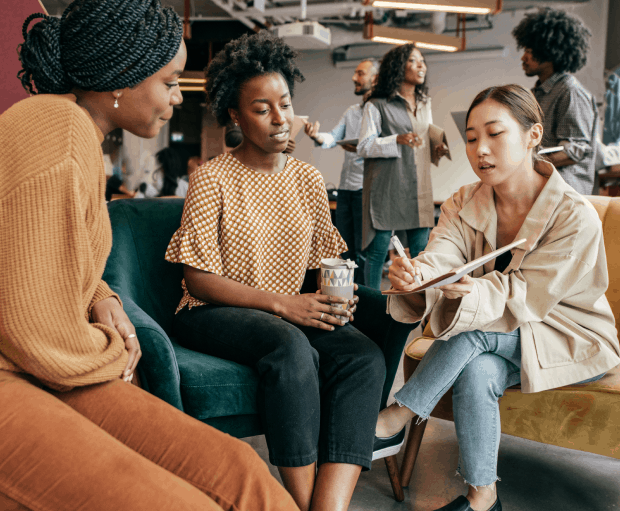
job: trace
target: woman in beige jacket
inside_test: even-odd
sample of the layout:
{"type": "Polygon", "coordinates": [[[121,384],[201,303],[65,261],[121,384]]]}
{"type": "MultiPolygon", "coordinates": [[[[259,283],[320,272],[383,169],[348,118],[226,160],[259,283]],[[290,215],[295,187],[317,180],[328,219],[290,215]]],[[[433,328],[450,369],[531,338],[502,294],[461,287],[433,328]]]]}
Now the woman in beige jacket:
{"type": "Polygon", "coordinates": [[[392,288],[405,291],[415,289],[414,274],[428,280],[523,237],[528,241],[474,271],[456,283],[418,293],[390,297],[387,310],[397,321],[414,322],[426,319],[436,337],[446,342],[434,342],[408,383],[396,394],[397,403],[380,413],[376,436],[388,437],[397,433],[414,415],[424,421],[445,392],[453,385],[453,410],[460,451],[459,472],[470,485],[467,497],[460,497],[440,510],[449,511],[501,511],[495,488],[498,446],[501,432],[498,401],[507,387],[521,383],[523,393],[532,393],[578,382],[595,380],[620,363],[620,349],[612,312],[604,294],[609,286],[601,221],[593,207],[565,182],[550,163],[540,160],[536,155],[543,133],[541,110],[532,94],[519,85],[488,88],[476,97],[467,115],[467,156],[480,181],[462,188],[443,204],[439,225],[433,231],[425,251],[413,260],[397,259],[389,270],[392,288]]]}

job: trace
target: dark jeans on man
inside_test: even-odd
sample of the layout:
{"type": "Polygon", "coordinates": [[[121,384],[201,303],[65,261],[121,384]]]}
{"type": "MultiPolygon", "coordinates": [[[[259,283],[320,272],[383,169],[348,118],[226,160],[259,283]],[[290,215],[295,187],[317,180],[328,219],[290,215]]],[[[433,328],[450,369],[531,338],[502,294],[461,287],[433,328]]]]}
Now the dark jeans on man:
{"type": "Polygon", "coordinates": [[[350,324],[329,331],[295,325],[263,311],[225,306],[203,305],[190,309],[184,308],[175,317],[174,329],[178,342],[186,348],[229,360],[255,368],[259,374],[258,406],[269,450],[269,460],[274,466],[295,467],[324,462],[357,464],[368,470],[372,460],[374,435],[385,376],[385,363],[382,351],[376,344],[350,324]]]}
{"type": "Polygon", "coordinates": [[[364,259],[362,255],[362,189],[353,191],[349,190],[339,189],[337,198],[336,219],[336,226],[347,245],[349,250],[341,256],[345,259],[350,258],[356,262],[358,266],[354,274],[354,281],[359,284],[364,284],[364,259]]]}

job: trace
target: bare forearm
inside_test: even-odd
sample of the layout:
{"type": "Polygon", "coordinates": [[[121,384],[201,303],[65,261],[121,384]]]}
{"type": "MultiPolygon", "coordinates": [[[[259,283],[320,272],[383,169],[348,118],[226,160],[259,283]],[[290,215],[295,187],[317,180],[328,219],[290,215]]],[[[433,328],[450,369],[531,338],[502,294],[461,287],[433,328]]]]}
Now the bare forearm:
{"type": "Polygon", "coordinates": [[[240,283],[227,278],[184,265],[184,275],[188,291],[194,297],[212,304],[248,308],[260,310],[274,314],[278,314],[279,308],[284,295],[260,290],[240,283]]]}
{"type": "Polygon", "coordinates": [[[575,164],[576,162],[569,157],[564,151],[560,151],[546,155],[553,165],[557,168],[575,164]]]}

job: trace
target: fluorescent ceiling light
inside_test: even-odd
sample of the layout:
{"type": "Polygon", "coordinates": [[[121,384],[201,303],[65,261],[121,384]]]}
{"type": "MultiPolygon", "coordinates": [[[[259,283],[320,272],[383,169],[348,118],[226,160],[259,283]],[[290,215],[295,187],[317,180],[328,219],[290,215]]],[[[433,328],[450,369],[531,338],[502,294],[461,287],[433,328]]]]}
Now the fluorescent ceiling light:
{"type": "MultiPolygon", "coordinates": [[[[416,41],[416,46],[419,48],[441,51],[453,52],[458,51],[459,48],[455,46],[450,46],[427,43],[416,41]]],[[[391,44],[396,45],[407,44],[412,42],[411,40],[395,39],[386,37],[376,36],[371,39],[373,42],[377,42],[391,44]]]]}
{"type": "Polygon", "coordinates": [[[182,84],[205,84],[207,79],[203,78],[180,78],[179,77],[178,82],[182,84]]]}
{"type": "Polygon", "coordinates": [[[390,0],[376,0],[371,3],[373,7],[393,9],[406,9],[426,11],[433,11],[468,14],[475,14],[482,15],[499,13],[502,8],[502,0],[434,0],[430,3],[426,3],[421,0],[402,0],[398,1],[390,0]]]}
{"type": "Polygon", "coordinates": [[[463,42],[462,38],[437,34],[430,32],[418,31],[378,25],[373,25],[370,39],[374,42],[384,43],[397,45],[415,42],[416,46],[420,48],[448,52],[454,52],[463,50],[463,42]]]}
{"type": "Polygon", "coordinates": [[[180,89],[183,92],[205,92],[205,88],[204,87],[196,86],[181,86],[180,89]]]}

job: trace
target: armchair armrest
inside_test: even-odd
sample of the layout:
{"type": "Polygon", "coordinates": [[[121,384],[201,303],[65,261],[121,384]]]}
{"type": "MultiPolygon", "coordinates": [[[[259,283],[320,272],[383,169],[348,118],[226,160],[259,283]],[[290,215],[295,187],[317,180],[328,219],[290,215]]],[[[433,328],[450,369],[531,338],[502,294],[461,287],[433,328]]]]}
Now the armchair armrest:
{"type": "Polygon", "coordinates": [[[172,343],[162,328],[131,299],[126,295],[119,295],[123,301],[124,309],[135,328],[142,352],[142,357],[137,368],[142,386],[146,390],[180,410],[184,410],[180,390],[180,375],[177,361],[172,343]]]}

